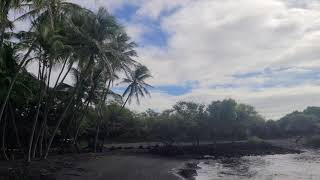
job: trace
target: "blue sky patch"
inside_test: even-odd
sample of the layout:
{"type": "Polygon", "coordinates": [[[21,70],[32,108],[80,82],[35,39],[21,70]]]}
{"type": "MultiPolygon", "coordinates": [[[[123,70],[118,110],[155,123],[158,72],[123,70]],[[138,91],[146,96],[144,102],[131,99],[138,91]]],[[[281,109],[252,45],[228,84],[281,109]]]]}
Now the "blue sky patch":
{"type": "Polygon", "coordinates": [[[179,86],[173,85],[169,85],[167,86],[158,86],[154,88],[157,90],[161,90],[159,91],[164,92],[170,95],[177,96],[185,94],[191,92],[192,88],[187,86],[179,86]]]}
{"type": "Polygon", "coordinates": [[[169,34],[162,29],[160,23],[160,21],[155,21],[151,20],[148,18],[143,18],[138,22],[145,25],[148,29],[141,37],[141,41],[139,45],[142,46],[146,46],[151,45],[161,47],[165,47],[169,38],[169,34]]]}
{"type": "Polygon", "coordinates": [[[320,69],[308,69],[304,68],[288,67],[281,67],[279,68],[267,68],[260,72],[256,71],[257,72],[251,72],[240,74],[236,74],[232,76],[236,79],[247,79],[255,77],[263,78],[265,80],[264,81],[260,83],[252,84],[250,88],[257,90],[268,88],[277,87],[287,87],[300,85],[304,84],[309,83],[319,82],[320,78],[320,69]]]}
{"type": "Polygon", "coordinates": [[[125,5],[115,11],[113,14],[122,24],[132,23],[133,24],[141,24],[144,28],[145,26],[146,30],[140,38],[137,43],[138,43],[140,47],[148,46],[150,45],[160,47],[165,47],[169,38],[169,34],[162,29],[161,26],[161,18],[169,15],[173,13],[177,10],[178,7],[165,11],[161,12],[159,18],[153,19],[149,17],[143,16],[137,16],[136,14],[139,8],[137,5],[131,4],[125,4],[125,5]]]}
{"type": "Polygon", "coordinates": [[[124,5],[120,8],[116,10],[113,14],[116,18],[117,18],[122,22],[130,22],[135,15],[139,7],[135,5],[131,4],[126,4],[124,5]]]}

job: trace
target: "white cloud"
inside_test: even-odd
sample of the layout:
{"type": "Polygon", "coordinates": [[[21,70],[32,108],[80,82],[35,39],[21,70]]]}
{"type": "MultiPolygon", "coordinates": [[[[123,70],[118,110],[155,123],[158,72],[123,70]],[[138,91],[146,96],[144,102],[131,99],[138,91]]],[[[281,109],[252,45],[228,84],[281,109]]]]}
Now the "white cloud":
{"type": "Polygon", "coordinates": [[[154,75],[153,84],[161,85],[176,84],[183,84],[188,81],[199,81],[199,86],[190,93],[180,96],[170,96],[164,93],[157,93],[149,100],[139,108],[143,109],[150,107],[159,108],[164,104],[168,107],[178,100],[214,100],[226,98],[234,98],[240,101],[254,105],[266,117],[275,118],[297,109],[302,109],[309,105],[320,105],[316,99],[320,99],[319,89],[316,83],[306,85],[309,81],[294,85],[295,77],[302,73],[300,68],[311,68],[319,71],[319,57],[318,53],[320,49],[320,19],[319,2],[311,0],[298,1],[292,0],[227,0],[223,1],[217,0],[203,0],[182,3],[177,11],[170,15],[161,19],[162,29],[170,34],[167,48],[146,47],[138,50],[143,63],[149,66],[154,75]],[[291,67],[290,72],[274,73],[268,77],[253,77],[245,79],[234,78],[232,74],[238,74],[261,71],[266,68],[278,69],[282,67],[291,67]],[[262,84],[271,80],[276,80],[280,77],[284,84],[275,85],[273,88],[269,87],[261,88],[257,93],[252,86],[262,84]],[[235,84],[240,87],[229,89],[219,88],[213,89],[209,87],[215,84],[235,84]],[[286,81],[292,82],[290,87],[285,86],[286,81]]]}
{"type": "Polygon", "coordinates": [[[155,72],[159,74],[157,78],[160,82],[171,81],[178,83],[189,80],[199,80],[204,83],[208,84],[213,83],[220,83],[230,79],[231,74],[249,71],[253,69],[268,67],[271,63],[279,60],[287,50],[291,48],[305,36],[306,25],[304,18],[309,18],[308,13],[302,18],[296,18],[297,10],[288,9],[283,3],[274,0],[266,1],[238,0],[240,1],[219,1],[203,0],[201,1],[194,1],[188,4],[169,17],[164,18],[162,25],[165,31],[171,33],[167,50],[166,56],[159,59],[151,53],[147,58],[146,63],[149,63],[151,67],[163,61],[168,61],[172,67],[172,72],[179,75],[169,76],[167,80],[163,78],[171,68],[165,67],[161,70],[158,65],[155,72]]]}
{"type": "Polygon", "coordinates": [[[287,81],[294,82],[295,74],[303,73],[301,68],[308,68],[315,71],[319,70],[320,34],[320,4],[318,0],[88,0],[84,1],[72,0],[79,3],[85,7],[95,10],[100,6],[107,7],[112,13],[126,4],[137,6],[137,11],[131,21],[125,23],[128,33],[138,42],[144,34],[150,30],[147,24],[142,23],[141,18],[149,18],[153,21],[159,21],[163,31],[169,34],[167,47],[143,46],[138,49],[139,59],[150,68],[154,77],[150,82],[154,85],[182,85],[190,81],[199,81],[198,85],[194,87],[191,92],[180,96],[172,96],[162,92],[154,92],[151,99],[145,99],[140,106],[131,105],[135,109],[144,109],[148,108],[163,109],[168,108],[178,100],[194,100],[207,103],[212,100],[227,98],[234,98],[240,101],[254,105],[264,116],[275,118],[297,109],[301,109],[308,105],[319,105],[320,99],[319,88],[316,83],[308,81],[287,87],[282,84],[272,87],[261,88],[257,91],[251,87],[282,77],[280,81],[287,81]],[[231,75],[262,71],[266,68],[276,69],[290,66],[290,72],[274,73],[269,76],[260,76],[243,79],[236,78],[231,75]],[[216,84],[234,84],[238,87],[230,88],[211,88],[216,84]],[[172,11],[168,15],[162,16],[164,12],[172,11]]]}

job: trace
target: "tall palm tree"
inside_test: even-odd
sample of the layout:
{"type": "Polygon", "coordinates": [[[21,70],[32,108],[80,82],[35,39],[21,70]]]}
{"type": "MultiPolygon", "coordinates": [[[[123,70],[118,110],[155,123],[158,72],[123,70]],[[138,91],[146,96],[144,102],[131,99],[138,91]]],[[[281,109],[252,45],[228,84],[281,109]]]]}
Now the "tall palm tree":
{"type": "MultiPolygon", "coordinates": [[[[39,96],[38,105],[33,124],[29,142],[28,155],[28,161],[31,161],[31,157],[32,144],[36,144],[38,142],[34,142],[34,136],[38,122],[38,118],[40,114],[40,107],[44,97],[48,93],[52,69],[58,58],[61,57],[61,53],[66,51],[64,50],[68,48],[66,48],[63,43],[63,37],[61,34],[61,30],[57,28],[53,31],[50,27],[50,24],[42,22],[41,23],[37,22],[33,22],[32,28],[30,32],[25,32],[20,34],[22,42],[32,41],[34,45],[33,51],[34,59],[38,61],[39,65],[42,64],[41,67],[43,68],[39,68],[38,76],[40,81],[42,82],[39,88],[40,95],[39,96]]],[[[36,147],[36,145],[33,146],[36,147]]]]}
{"type": "MultiPolygon", "coordinates": [[[[45,93],[51,96],[55,94],[53,93],[48,94],[49,90],[49,86],[51,77],[52,69],[55,64],[64,61],[63,66],[60,72],[59,77],[60,77],[69,58],[71,52],[69,48],[61,41],[57,41],[57,38],[61,38],[66,34],[65,22],[68,15],[75,11],[81,11],[84,9],[79,6],[75,4],[62,0],[28,0],[21,4],[23,8],[29,11],[15,20],[22,20],[29,18],[33,20],[31,27],[32,32],[24,33],[28,35],[32,35],[28,39],[34,39],[32,45],[37,46],[33,48],[34,53],[39,56],[39,63],[42,63],[42,71],[39,70],[39,76],[46,86],[41,86],[42,89],[40,94],[37,113],[36,113],[30,138],[29,146],[28,161],[30,161],[31,148],[33,143],[34,133],[36,130],[40,108],[40,103],[45,93]],[[40,32],[40,35],[35,33],[40,32]],[[49,39],[45,38],[49,37],[49,39]]],[[[45,110],[43,125],[46,123],[46,119],[48,115],[49,109],[49,104],[51,97],[46,97],[45,110]]],[[[4,108],[1,108],[0,118],[2,117],[2,113],[4,108]]],[[[34,148],[37,144],[37,140],[35,141],[34,148]]],[[[10,97],[10,90],[7,96],[10,97]]],[[[15,85],[13,81],[12,86],[15,85]]],[[[58,79],[55,84],[57,85],[58,79]]],[[[64,78],[67,76],[65,74],[64,78]]],[[[39,137],[39,134],[36,139],[39,137]]]]}
{"type": "Polygon", "coordinates": [[[127,96],[127,97],[119,112],[121,112],[127,103],[128,101],[130,104],[132,97],[135,97],[138,104],[140,102],[139,98],[140,96],[143,97],[146,95],[150,95],[150,94],[147,88],[153,87],[152,86],[146,83],[145,80],[151,77],[152,77],[147,67],[142,65],[139,65],[135,70],[127,75],[127,76],[128,77],[123,79],[123,83],[129,84],[123,94],[123,97],[127,96]]]}
{"type": "Polygon", "coordinates": [[[121,26],[117,24],[113,16],[111,16],[105,9],[101,8],[96,14],[88,12],[76,12],[72,15],[70,17],[68,25],[72,31],[68,36],[73,48],[75,56],[79,58],[78,66],[83,69],[84,75],[75,89],[74,94],[71,98],[68,104],[57,123],[49,142],[45,157],[47,156],[54,137],[59,127],[71,105],[74,100],[81,92],[80,88],[82,83],[88,77],[84,77],[91,74],[95,68],[99,66],[101,77],[99,81],[105,89],[103,91],[102,96],[98,105],[102,104],[101,102],[106,99],[106,95],[110,88],[110,78],[114,77],[116,72],[120,70],[127,71],[127,67],[135,62],[131,57],[136,53],[132,50],[134,44],[130,42],[128,38],[124,38],[121,40],[115,35],[119,35],[121,31],[123,35],[125,34],[121,26]]]}
{"type": "MultiPolygon", "coordinates": [[[[3,39],[5,28],[9,24],[4,22],[9,22],[7,15],[10,9],[15,7],[28,8],[29,11],[15,20],[25,20],[26,18],[30,18],[34,19],[32,25],[31,29],[35,28],[34,25],[36,26],[44,23],[45,25],[48,20],[48,16],[50,19],[50,23],[51,31],[55,30],[56,22],[61,22],[64,16],[73,10],[82,10],[82,8],[78,5],[60,0],[4,0],[0,2],[1,8],[0,18],[2,18],[4,23],[0,28],[1,32],[1,39],[3,39]]],[[[28,64],[27,60],[29,56],[35,48],[35,42],[29,37],[30,39],[27,52],[23,58],[20,62],[17,73],[11,82],[10,86],[7,92],[6,99],[5,97],[4,102],[1,106],[0,113],[0,123],[2,118],[6,105],[19,74],[20,70],[28,64]]]]}

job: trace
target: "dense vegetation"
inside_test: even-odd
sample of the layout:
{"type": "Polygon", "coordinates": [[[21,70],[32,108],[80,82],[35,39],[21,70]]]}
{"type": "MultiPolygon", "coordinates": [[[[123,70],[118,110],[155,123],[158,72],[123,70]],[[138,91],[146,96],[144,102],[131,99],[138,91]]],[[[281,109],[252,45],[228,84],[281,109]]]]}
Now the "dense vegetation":
{"type": "MultiPolygon", "coordinates": [[[[278,120],[265,120],[252,106],[244,104],[240,104],[231,99],[227,99],[222,101],[212,101],[208,106],[191,102],[178,102],[172,108],[159,113],[150,109],[142,113],[135,113],[126,109],[116,120],[112,121],[112,118],[104,118],[106,137],[109,141],[155,141],[164,143],[168,145],[180,142],[192,142],[196,145],[200,141],[214,142],[227,140],[232,141],[238,140],[255,139],[255,137],[266,139],[299,137],[304,136],[313,136],[318,134],[320,129],[320,107],[309,107],[302,112],[294,112],[289,114],[278,120]],[[117,126],[109,125],[114,122],[117,126]],[[114,127],[111,131],[109,127],[114,127]]],[[[107,114],[111,114],[119,109],[118,105],[114,104],[109,106],[107,114]]]]}
{"type": "Polygon", "coordinates": [[[105,9],[101,8],[96,13],[75,4],[62,0],[5,0],[0,2],[1,13],[0,18],[1,39],[0,44],[0,79],[1,83],[0,92],[1,105],[0,114],[2,159],[8,159],[7,150],[17,148],[24,153],[25,158],[30,162],[32,158],[39,157],[46,158],[53,146],[57,146],[62,141],[69,141],[66,137],[72,137],[73,144],[77,144],[80,129],[84,122],[84,116],[92,115],[90,119],[94,122],[94,130],[95,134],[91,146],[92,150],[96,153],[98,144],[103,116],[103,110],[107,108],[107,103],[116,102],[123,104],[119,114],[132,97],[138,98],[148,94],[147,87],[151,86],[143,81],[151,76],[147,68],[134,60],[137,55],[134,49],[137,45],[132,42],[122,27],[105,9]],[[128,84],[128,88],[122,95],[127,99],[122,103],[122,96],[112,92],[113,83],[122,75],[128,77],[123,79],[123,83],[128,84]],[[31,23],[28,31],[22,31],[14,28],[15,21],[22,21],[27,24],[31,23]],[[31,63],[38,66],[37,75],[30,74],[25,68],[31,63]],[[10,12],[21,14],[17,19],[12,20],[9,16],[10,12]],[[73,84],[68,84],[64,82],[67,76],[73,76],[73,84]],[[53,77],[54,72],[58,72],[58,77],[53,77]]]}
{"type": "Polygon", "coordinates": [[[132,112],[125,107],[134,97],[139,103],[139,98],[149,94],[148,89],[152,87],[145,82],[151,76],[149,70],[136,60],[135,43],[131,41],[121,25],[103,7],[94,12],[64,0],[0,0],[0,7],[0,106],[0,133],[1,159],[13,159],[15,155],[30,161],[36,158],[46,158],[50,153],[71,145],[76,152],[84,148],[94,152],[99,151],[104,143],[112,141],[155,141],[171,144],[175,142],[187,141],[196,144],[201,141],[234,140],[246,139],[255,136],[263,138],[273,138],[312,134],[317,133],[320,120],[320,108],[311,107],[302,112],[295,112],[284,117],[278,121],[267,121],[255,111],[252,106],[237,103],[231,99],[213,102],[207,106],[191,102],[179,102],[170,109],[160,112],[149,110],[143,113],[132,112]],[[22,21],[30,24],[29,31],[23,31],[14,28],[14,21],[22,21]],[[117,85],[116,81],[128,86],[121,96],[111,90],[117,85]],[[38,70],[36,75],[29,73],[26,68],[30,64],[36,65],[38,70]],[[13,20],[7,15],[11,12],[19,12],[20,16],[13,20]],[[65,84],[66,77],[73,77],[73,84],[65,84]],[[56,72],[57,76],[53,77],[56,72]]]}

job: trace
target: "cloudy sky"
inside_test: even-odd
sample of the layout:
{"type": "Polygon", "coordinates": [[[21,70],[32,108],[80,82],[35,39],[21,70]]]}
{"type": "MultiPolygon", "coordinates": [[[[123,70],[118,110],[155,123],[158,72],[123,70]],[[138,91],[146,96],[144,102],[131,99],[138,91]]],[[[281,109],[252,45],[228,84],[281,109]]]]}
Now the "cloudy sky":
{"type": "Polygon", "coordinates": [[[152,97],[144,99],[139,106],[134,103],[130,107],[139,111],[149,108],[156,110],[162,110],[168,108],[179,100],[188,100],[207,104],[213,100],[219,100],[227,98],[233,98],[240,102],[253,105],[264,117],[276,119],[294,110],[301,110],[308,106],[320,106],[320,0],[71,0],[95,11],[101,6],[105,7],[126,27],[128,34],[140,45],[137,49],[139,56],[138,60],[149,67],[153,75],[149,82],[156,87],[152,91],[152,97]]]}

